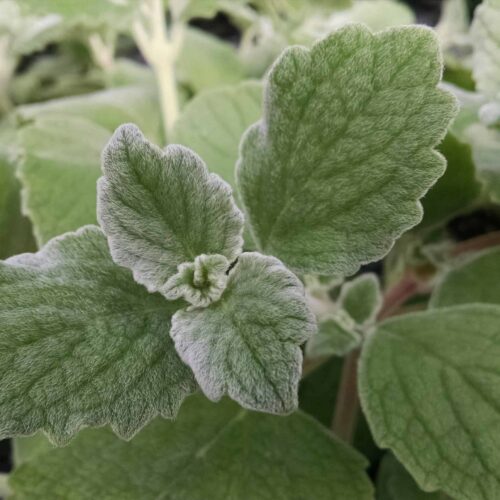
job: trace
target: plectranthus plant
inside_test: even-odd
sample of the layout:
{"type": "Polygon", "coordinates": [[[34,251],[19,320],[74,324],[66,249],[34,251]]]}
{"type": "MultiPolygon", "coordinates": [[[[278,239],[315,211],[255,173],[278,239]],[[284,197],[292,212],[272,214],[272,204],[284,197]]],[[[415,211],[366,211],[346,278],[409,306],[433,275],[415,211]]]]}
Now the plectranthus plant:
{"type": "Polygon", "coordinates": [[[464,2],[448,0],[435,29],[416,25],[412,10],[393,0],[307,2],[146,0],[142,2],[91,1],[77,9],[69,1],[1,0],[0,13],[5,88],[0,94],[0,315],[0,438],[12,439],[14,470],[0,477],[0,494],[16,500],[421,500],[496,500],[500,498],[500,241],[499,179],[500,7],[497,0],[484,0],[470,24],[464,2]],[[194,27],[197,19],[212,17],[222,11],[242,37],[236,47],[194,27]],[[483,216],[485,229],[459,238],[452,232],[483,216]],[[134,43],[147,65],[120,57],[134,43]]]}

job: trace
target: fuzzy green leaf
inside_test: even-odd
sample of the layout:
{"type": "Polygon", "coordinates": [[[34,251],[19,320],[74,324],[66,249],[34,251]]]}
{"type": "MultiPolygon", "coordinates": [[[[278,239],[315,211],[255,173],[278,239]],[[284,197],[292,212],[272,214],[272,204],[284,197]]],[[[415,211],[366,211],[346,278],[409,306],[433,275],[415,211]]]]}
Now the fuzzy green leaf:
{"type": "Polygon", "coordinates": [[[138,9],[140,3],[139,0],[85,0],[85,2],[80,2],[76,0],[18,0],[23,11],[31,15],[41,16],[56,15],[68,26],[79,25],[96,28],[100,27],[125,29],[130,25],[138,9]]]}
{"type": "Polygon", "coordinates": [[[333,356],[302,377],[300,384],[299,389],[299,401],[300,409],[313,416],[326,427],[330,426],[332,422],[332,417],[335,407],[336,397],[340,384],[342,373],[343,358],[333,356]]]}
{"type": "Polygon", "coordinates": [[[166,417],[174,417],[183,398],[196,388],[191,372],[180,360],[168,335],[171,317],[180,305],[167,302],[162,296],[150,294],[133,280],[129,270],[112,263],[104,234],[97,227],[89,226],[74,233],[69,233],[51,241],[37,254],[21,254],[0,264],[0,362],[2,383],[0,387],[0,437],[30,434],[42,428],[54,442],[64,443],[82,427],[109,424],[122,437],[129,438],[153,417],[160,414],[166,417]]]}
{"type": "MultiPolygon", "coordinates": [[[[205,91],[200,93],[185,106],[179,119],[175,124],[173,132],[174,142],[187,146],[197,152],[206,163],[209,170],[219,175],[234,188],[235,184],[235,167],[238,157],[238,151],[241,137],[247,128],[259,118],[262,108],[262,86],[260,82],[254,81],[247,81],[239,84],[205,91]]],[[[247,224],[244,235],[245,249],[251,250],[255,247],[247,224]]]]}
{"type": "Polygon", "coordinates": [[[431,298],[431,306],[436,308],[471,303],[487,303],[500,305],[500,249],[494,248],[472,256],[447,272],[435,289],[431,298]]]}
{"type": "MultiPolygon", "coordinates": [[[[4,49],[3,56],[3,63],[6,78],[9,71],[5,69],[13,62],[8,60],[13,56],[17,57],[37,51],[43,50],[47,45],[60,37],[64,30],[59,16],[51,15],[42,17],[34,15],[32,11],[21,12],[21,5],[24,0],[0,0],[0,35],[6,44],[7,50],[4,49]]],[[[8,79],[3,82],[4,86],[8,83],[8,79]]]]}
{"type": "Polygon", "coordinates": [[[359,25],[351,25],[334,33],[309,49],[293,47],[285,51],[271,70],[266,89],[266,106],[263,120],[250,128],[243,139],[237,177],[243,200],[258,246],[266,252],[275,255],[294,270],[329,275],[350,275],[363,263],[378,259],[388,252],[396,238],[420,221],[423,209],[418,201],[444,171],[444,159],[432,149],[442,138],[455,110],[455,99],[447,92],[437,88],[441,75],[441,60],[436,39],[430,30],[419,27],[396,28],[373,35],[368,29],[359,25]]]}
{"type": "Polygon", "coordinates": [[[175,142],[187,146],[197,152],[207,164],[209,170],[219,175],[232,186],[235,186],[234,174],[236,162],[238,158],[238,149],[241,137],[245,130],[261,116],[262,86],[259,82],[243,82],[237,85],[219,88],[200,93],[185,106],[179,119],[175,125],[173,133],[175,142]]]}
{"type": "Polygon", "coordinates": [[[155,94],[146,87],[126,87],[75,97],[60,99],[20,108],[18,115],[21,125],[19,133],[20,145],[24,151],[24,157],[20,165],[20,175],[24,189],[23,194],[24,206],[34,225],[34,231],[39,244],[43,244],[51,238],[65,232],[75,230],[83,225],[96,223],[96,182],[100,175],[100,158],[102,150],[116,128],[122,123],[133,121],[141,126],[149,138],[157,141],[161,136],[161,120],[155,94]]]}
{"type": "Polygon", "coordinates": [[[433,310],[426,312],[402,316],[382,323],[376,332],[368,339],[362,354],[360,370],[360,392],[363,407],[378,446],[391,448],[398,458],[425,491],[441,490],[456,500],[489,500],[500,497],[500,464],[498,451],[500,444],[500,306],[475,304],[433,310]]]}
{"type": "Polygon", "coordinates": [[[34,240],[30,223],[28,219],[22,215],[20,204],[20,187],[19,182],[15,177],[14,170],[11,163],[0,157],[0,258],[6,258],[12,255],[25,251],[35,249],[34,240]]]}
{"type": "Polygon", "coordinates": [[[20,184],[18,180],[15,176],[15,168],[13,159],[15,146],[15,130],[9,121],[5,120],[0,123],[0,259],[4,259],[12,255],[23,252],[34,250],[36,247],[34,243],[30,221],[21,212],[20,193],[20,184]]]}
{"type": "Polygon", "coordinates": [[[161,289],[162,294],[169,300],[175,300],[183,298],[192,305],[190,308],[201,307],[206,307],[212,303],[219,300],[227,285],[228,280],[228,276],[227,272],[230,267],[229,261],[223,255],[207,255],[203,254],[196,257],[194,263],[183,263],[178,266],[178,273],[168,279],[165,285],[161,289]]]}
{"type": "Polygon", "coordinates": [[[317,334],[312,336],[307,345],[307,355],[313,357],[329,356],[334,355],[341,356],[345,355],[360,345],[362,339],[360,334],[356,329],[356,324],[350,316],[341,310],[325,318],[320,322],[317,334]]]}
{"type": "Polygon", "coordinates": [[[245,78],[243,67],[239,60],[234,46],[198,29],[188,28],[185,33],[183,44],[177,63],[177,72],[180,81],[195,93],[205,89],[239,82],[245,78]]]}
{"type": "Polygon", "coordinates": [[[468,209],[480,195],[481,186],[475,177],[476,173],[471,151],[471,147],[467,144],[458,140],[453,134],[449,133],[439,148],[440,152],[444,155],[447,161],[447,167],[444,174],[430,190],[423,199],[424,216],[419,228],[427,228],[445,222],[453,216],[468,209]]]}
{"type": "Polygon", "coordinates": [[[488,127],[481,123],[474,123],[465,130],[466,139],[471,143],[474,161],[476,165],[478,176],[484,185],[487,193],[495,203],[500,203],[500,130],[496,128],[488,127]]]}
{"type": "Polygon", "coordinates": [[[415,15],[411,8],[397,0],[359,0],[354,3],[351,9],[342,12],[337,16],[333,17],[331,23],[335,26],[343,25],[349,23],[362,23],[366,25],[374,31],[379,31],[390,27],[413,24],[415,21],[415,15]]]}
{"type": "Polygon", "coordinates": [[[57,446],[50,442],[42,432],[39,432],[34,435],[27,437],[17,437],[12,440],[13,448],[13,455],[14,467],[17,467],[23,463],[31,460],[36,456],[44,452],[51,450],[57,446]]]}
{"type": "Polygon", "coordinates": [[[173,316],[171,334],[180,356],[192,369],[204,393],[212,400],[219,400],[225,393],[247,408],[274,413],[287,413],[297,408],[297,388],[301,373],[302,357],[300,346],[315,331],[315,321],[305,302],[304,291],[301,282],[275,258],[253,253],[245,253],[240,256],[234,269],[230,272],[227,287],[220,301],[205,309],[181,310],[173,316]]]}
{"type": "Polygon", "coordinates": [[[480,6],[476,9],[471,30],[471,37],[474,49],[473,56],[473,72],[478,90],[491,98],[500,97],[500,32],[498,28],[500,25],[500,0],[484,0],[480,6]]]}
{"type": "Polygon", "coordinates": [[[375,274],[369,273],[365,273],[343,285],[339,299],[339,306],[344,309],[355,322],[361,325],[373,322],[382,305],[382,297],[379,280],[375,274]]]}
{"type": "Polygon", "coordinates": [[[98,218],[107,236],[113,258],[119,264],[132,269],[136,281],[146,286],[149,291],[161,291],[170,277],[176,274],[179,264],[192,262],[200,254],[220,254],[232,262],[241,251],[242,245],[243,216],[234,203],[230,187],[215,174],[210,174],[202,160],[192,150],[176,145],[169,145],[163,150],[146,140],[138,128],[131,124],[119,127],[103,152],[103,175],[98,184],[98,218]]]}
{"type": "MultiPolygon", "coordinates": [[[[247,8],[248,0],[190,0],[184,3],[185,6],[181,14],[181,18],[187,21],[193,18],[202,18],[211,19],[219,13],[223,12],[231,18],[231,14],[235,13],[236,17],[240,11],[246,12],[247,8]]],[[[252,8],[247,10],[254,12],[252,8]]]]}
{"type": "Polygon", "coordinates": [[[85,430],[69,446],[42,454],[15,470],[10,483],[17,500],[96,500],[261,500],[266,499],[371,500],[373,496],[371,484],[364,472],[366,460],[349,447],[335,439],[330,433],[312,419],[301,412],[281,418],[243,410],[228,400],[213,405],[201,396],[193,396],[186,401],[174,422],[155,420],[129,443],[118,440],[105,429],[85,430]]]}

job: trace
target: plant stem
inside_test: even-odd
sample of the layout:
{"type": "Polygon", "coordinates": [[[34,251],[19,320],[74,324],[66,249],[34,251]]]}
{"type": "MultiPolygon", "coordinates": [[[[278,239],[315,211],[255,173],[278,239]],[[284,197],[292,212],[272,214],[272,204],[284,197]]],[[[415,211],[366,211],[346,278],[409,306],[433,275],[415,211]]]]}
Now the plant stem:
{"type": "Polygon", "coordinates": [[[0,498],[5,498],[10,497],[12,493],[9,487],[8,482],[8,474],[2,473],[0,473],[0,498]]]}
{"type": "Polygon", "coordinates": [[[165,131],[165,137],[167,141],[169,140],[175,123],[178,118],[179,113],[179,109],[176,80],[175,76],[174,65],[170,62],[166,60],[163,64],[159,65],[155,68],[155,72],[158,84],[160,96],[162,114],[165,131]]]}
{"type": "MultiPolygon", "coordinates": [[[[352,442],[353,436],[357,422],[360,407],[359,398],[357,387],[358,361],[361,351],[358,349],[349,354],[344,361],[339,388],[336,401],[334,414],[332,422],[332,430],[338,437],[347,442],[352,442]]],[[[378,320],[382,320],[394,314],[398,309],[402,305],[411,297],[422,290],[422,285],[411,271],[403,277],[401,281],[392,288],[388,290],[385,295],[383,304],[378,316],[378,320]]]]}
{"type": "Polygon", "coordinates": [[[89,36],[88,40],[94,62],[107,73],[113,68],[114,62],[115,44],[113,39],[106,41],[99,33],[94,33],[89,36]]]}
{"type": "Polygon", "coordinates": [[[359,401],[357,387],[357,368],[360,350],[358,349],[348,354],[344,360],[341,377],[341,380],[335,404],[335,410],[332,422],[332,430],[339,438],[349,443],[352,442],[354,432],[357,422],[359,411],[359,401]]]}
{"type": "MultiPolygon", "coordinates": [[[[135,39],[146,61],[151,65],[156,77],[166,141],[168,141],[172,132],[173,126],[179,116],[179,109],[175,69],[175,65],[183,39],[183,28],[177,15],[172,15],[172,22],[169,30],[167,28],[163,4],[162,0],[144,0],[142,7],[144,20],[135,22],[133,29],[135,39]]],[[[170,12],[175,13],[177,9],[172,8],[170,12]]]]}
{"type": "MultiPolygon", "coordinates": [[[[345,358],[331,427],[333,431],[338,437],[347,442],[352,442],[353,436],[357,421],[360,407],[357,386],[358,361],[360,354],[359,349],[352,352],[345,358]]],[[[413,271],[408,270],[400,281],[386,292],[382,306],[377,318],[380,321],[397,314],[401,307],[413,296],[428,290],[428,285],[417,277],[413,271]]],[[[458,243],[450,252],[453,257],[472,251],[476,251],[500,245],[500,230],[486,234],[458,243]]]]}
{"type": "Polygon", "coordinates": [[[398,283],[387,291],[385,295],[382,307],[377,317],[378,322],[391,316],[411,297],[419,292],[423,289],[422,283],[418,280],[413,272],[408,271],[398,283]]]}
{"type": "Polygon", "coordinates": [[[473,251],[477,251],[496,246],[500,246],[500,231],[494,231],[458,243],[453,247],[451,251],[451,255],[455,257],[465,253],[473,251]]]}
{"type": "Polygon", "coordinates": [[[13,107],[8,92],[9,85],[15,69],[15,62],[12,57],[11,52],[11,42],[9,36],[5,35],[0,37],[0,114],[6,113],[13,107]]]}

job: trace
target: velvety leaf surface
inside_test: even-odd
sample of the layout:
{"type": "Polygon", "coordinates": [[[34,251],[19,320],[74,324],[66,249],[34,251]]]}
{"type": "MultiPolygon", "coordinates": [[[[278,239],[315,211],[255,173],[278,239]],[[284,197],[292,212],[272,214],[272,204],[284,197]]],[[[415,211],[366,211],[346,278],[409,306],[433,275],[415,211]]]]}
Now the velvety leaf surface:
{"type": "Polygon", "coordinates": [[[268,500],[282,499],[293,500],[305,499],[326,500],[369,500],[373,498],[371,485],[363,470],[367,463],[361,456],[336,439],[313,419],[299,412],[287,417],[277,417],[245,411],[227,399],[216,405],[199,396],[194,396],[186,401],[177,419],[173,422],[155,420],[130,442],[122,442],[106,430],[86,430],[69,446],[43,454],[18,469],[10,481],[17,500],[68,500],[94,500],[99,497],[108,500],[268,500]]]}
{"type": "Polygon", "coordinates": [[[471,30],[471,36],[474,49],[473,58],[473,72],[477,88],[483,93],[491,97],[500,97],[500,32],[498,28],[500,24],[500,0],[484,0],[480,6],[476,9],[471,30]]]}
{"type": "Polygon", "coordinates": [[[248,130],[242,142],[237,179],[257,243],[262,250],[277,256],[295,271],[337,275],[351,275],[361,264],[378,259],[388,252],[397,236],[420,221],[423,212],[418,201],[444,171],[444,160],[433,149],[442,138],[455,110],[454,97],[437,87],[441,74],[441,60],[436,39],[430,30],[419,27],[398,28],[374,34],[359,25],[351,25],[334,33],[308,50],[300,47],[288,48],[271,69],[266,88],[266,106],[263,119],[248,130]]]}
{"type": "Polygon", "coordinates": [[[252,81],[215,89],[200,93],[193,99],[187,103],[174,127],[174,142],[187,146],[197,152],[206,163],[210,171],[218,174],[233,187],[235,186],[234,174],[241,137],[245,130],[261,116],[262,86],[259,82],[252,81]]]}
{"type": "Polygon", "coordinates": [[[500,248],[494,248],[469,257],[459,265],[449,270],[443,277],[436,287],[432,295],[430,305],[436,308],[471,303],[488,303],[500,305],[500,248]]]}
{"type": "Polygon", "coordinates": [[[344,284],[339,299],[339,306],[344,309],[355,322],[359,324],[365,324],[374,321],[382,305],[382,297],[379,280],[375,274],[369,273],[365,273],[344,284]]]}
{"type": "Polygon", "coordinates": [[[444,494],[439,492],[429,493],[421,490],[410,475],[391,453],[387,453],[381,462],[377,477],[376,500],[445,500],[449,498],[444,494]]]}
{"type": "Polygon", "coordinates": [[[452,134],[448,133],[439,149],[447,161],[447,166],[444,174],[430,190],[422,200],[424,215],[420,228],[427,228],[446,221],[456,214],[468,209],[481,193],[481,185],[476,179],[476,173],[470,145],[460,141],[452,134]]]}
{"type": "Polygon", "coordinates": [[[159,140],[161,133],[160,117],[155,94],[147,88],[129,87],[93,93],[88,95],[55,100],[45,103],[22,107],[18,113],[22,125],[19,132],[20,144],[25,153],[20,166],[20,174],[23,186],[23,203],[34,225],[34,231],[40,245],[51,238],[68,231],[75,230],[83,225],[96,222],[96,182],[100,174],[100,158],[102,150],[116,127],[125,122],[136,122],[152,140],[159,140]]]}
{"type": "Polygon", "coordinates": [[[456,500],[490,500],[500,497],[500,458],[498,452],[500,445],[500,306],[474,304],[434,310],[400,317],[382,323],[366,344],[362,354],[360,370],[360,391],[362,404],[378,446],[391,448],[421,487],[427,491],[442,490],[456,500]]]}
{"type": "Polygon", "coordinates": [[[229,275],[228,283],[221,300],[204,309],[180,310],[173,316],[171,334],[180,357],[191,367],[204,393],[212,400],[219,400],[225,393],[247,408],[274,413],[289,413],[297,407],[297,388],[301,373],[302,357],[300,346],[315,330],[315,320],[306,303],[302,283],[276,259],[256,253],[244,253],[239,257],[236,265],[229,275]]]}
{"type": "Polygon", "coordinates": [[[108,238],[113,259],[119,264],[132,269],[135,279],[152,291],[161,290],[171,276],[177,273],[177,267],[183,263],[189,263],[202,254],[220,254],[232,262],[242,250],[243,215],[235,205],[230,187],[216,175],[209,173],[205,164],[193,151],[178,145],[169,145],[163,150],[146,140],[138,128],[131,124],[119,127],[103,152],[103,176],[98,183],[98,214],[99,220],[108,238]]]}
{"type": "Polygon", "coordinates": [[[0,264],[0,362],[2,383],[0,387],[0,433],[2,437],[31,434],[42,428],[54,442],[64,443],[82,427],[109,424],[121,436],[129,438],[154,416],[160,414],[166,417],[174,417],[183,398],[195,389],[191,372],[180,360],[168,335],[171,317],[179,305],[167,302],[162,296],[150,294],[133,280],[130,272],[112,262],[104,235],[97,227],[89,226],[51,241],[37,254],[21,254],[0,264]]]}

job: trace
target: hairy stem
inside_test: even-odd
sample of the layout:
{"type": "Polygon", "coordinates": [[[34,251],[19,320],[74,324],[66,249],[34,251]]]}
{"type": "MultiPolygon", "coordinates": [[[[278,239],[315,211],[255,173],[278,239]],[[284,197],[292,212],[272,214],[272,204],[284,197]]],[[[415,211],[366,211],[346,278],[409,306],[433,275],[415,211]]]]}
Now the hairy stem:
{"type": "Polygon", "coordinates": [[[157,82],[166,141],[169,141],[173,126],[179,116],[179,107],[175,69],[175,65],[183,39],[183,28],[176,14],[175,1],[172,2],[172,23],[168,30],[162,0],[145,0],[142,6],[143,20],[135,22],[133,28],[135,40],[143,55],[154,71],[157,82]]]}
{"type": "Polygon", "coordinates": [[[174,67],[170,62],[165,62],[165,65],[159,65],[155,70],[157,80],[160,91],[160,95],[162,115],[164,123],[165,133],[167,141],[169,140],[174,125],[179,115],[179,110],[176,81],[174,67]]]}
{"type": "Polygon", "coordinates": [[[92,57],[95,63],[106,72],[111,70],[114,64],[115,42],[113,39],[106,41],[99,33],[94,33],[89,36],[88,40],[91,51],[92,57]]]}

